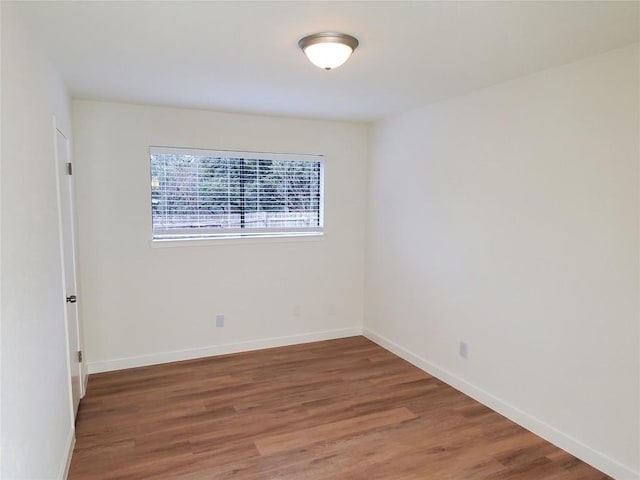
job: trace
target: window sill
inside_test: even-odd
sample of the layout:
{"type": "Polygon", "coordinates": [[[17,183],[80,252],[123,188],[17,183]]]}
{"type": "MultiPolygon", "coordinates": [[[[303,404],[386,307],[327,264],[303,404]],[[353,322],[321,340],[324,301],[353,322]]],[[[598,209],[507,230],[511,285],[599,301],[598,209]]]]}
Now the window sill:
{"type": "Polygon", "coordinates": [[[317,242],[323,240],[324,233],[314,233],[312,234],[294,234],[274,236],[265,236],[243,237],[239,236],[212,238],[180,239],[149,240],[150,248],[200,247],[209,246],[217,246],[244,245],[303,242],[317,242]]]}

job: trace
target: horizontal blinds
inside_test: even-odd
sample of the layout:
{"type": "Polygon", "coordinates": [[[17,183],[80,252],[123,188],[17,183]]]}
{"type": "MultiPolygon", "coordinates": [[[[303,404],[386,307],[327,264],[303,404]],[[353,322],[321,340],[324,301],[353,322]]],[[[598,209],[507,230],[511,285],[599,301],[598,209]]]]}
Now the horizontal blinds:
{"type": "Polygon", "coordinates": [[[166,238],[221,235],[249,233],[264,233],[317,232],[322,230],[322,186],[323,164],[319,156],[304,156],[300,159],[285,155],[273,155],[268,158],[245,158],[256,154],[233,157],[214,155],[221,152],[198,151],[191,155],[182,150],[171,153],[154,147],[151,151],[151,180],[153,238],[166,238]]]}
{"type": "Polygon", "coordinates": [[[285,160],[317,162],[324,163],[324,158],[322,155],[300,154],[275,153],[222,150],[197,149],[168,147],[152,146],[149,149],[151,155],[160,155],[164,154],[173,155],[189,155],[201,157],[236,158],[253,159],[285,160]]]}

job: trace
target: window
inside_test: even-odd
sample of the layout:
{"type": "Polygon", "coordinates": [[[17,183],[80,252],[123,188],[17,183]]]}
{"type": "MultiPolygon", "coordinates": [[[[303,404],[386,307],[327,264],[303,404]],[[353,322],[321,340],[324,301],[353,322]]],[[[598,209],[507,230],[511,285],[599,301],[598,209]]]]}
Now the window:
{"type": "Polygon", "coordinates": [[[150,147],[151,175],[152,240],[298,235],[317,235],[323,232],[323,171],[324,161],[322,156],[182,149],[161,147],[150,147]]]}

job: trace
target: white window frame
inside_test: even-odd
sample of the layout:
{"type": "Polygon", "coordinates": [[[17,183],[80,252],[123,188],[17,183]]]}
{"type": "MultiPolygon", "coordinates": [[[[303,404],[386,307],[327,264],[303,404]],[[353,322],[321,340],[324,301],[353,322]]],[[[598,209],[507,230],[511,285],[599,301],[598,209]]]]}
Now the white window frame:
{"type": "MultiPolygon", "coordinates": [[[[260,238],[298,237],[319,236],[324,234],[324,178],[325,162],[324,155],[299,154],[203,149],[177,147],[149,146],[149,170],[151,176],[151,156],[164,154],[232,158],[239,158],[252,160],[294,161],[320,163],[319,194],[319,227],[259,228],[216,228],[170,229],[162,230],[154,229],[153,220],[153,208],[150,209],[151,219],[151,243],[164,242],[182,241],[225,239],[260,238]]],[[[151,191],[149,197],[151,207],[151,191]]]]}

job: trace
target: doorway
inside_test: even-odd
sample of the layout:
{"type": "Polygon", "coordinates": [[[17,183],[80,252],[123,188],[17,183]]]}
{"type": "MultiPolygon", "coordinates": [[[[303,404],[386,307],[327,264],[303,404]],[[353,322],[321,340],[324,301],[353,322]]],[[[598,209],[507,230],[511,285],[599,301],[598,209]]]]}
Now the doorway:
{"type": "Polygon", "coordinates": [[[84,373],[81,342],[81,332],[79,320],[77,285],[77,256],[75,236],[75,207],[74,200],[73,167],[70,156],[69,139],[55,127],[56,169],[58,191],[59,223],[63,272],[64,297],[67,337],[69,370],[70,378],[73,414],[73,419],[77,414],[80,400],[84,394],[84,373]]]}

